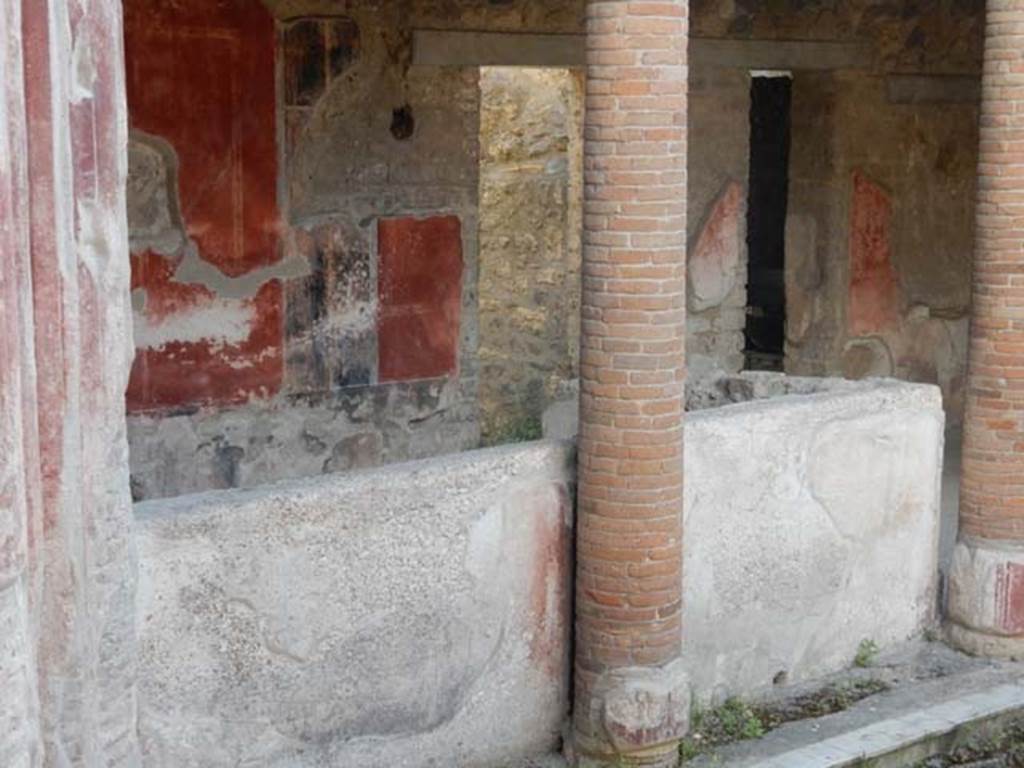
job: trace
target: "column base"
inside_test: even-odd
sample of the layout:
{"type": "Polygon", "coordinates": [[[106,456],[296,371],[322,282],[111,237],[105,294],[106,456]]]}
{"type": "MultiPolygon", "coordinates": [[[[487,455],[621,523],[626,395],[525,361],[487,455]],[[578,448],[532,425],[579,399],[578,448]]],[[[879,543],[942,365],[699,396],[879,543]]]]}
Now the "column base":
{"type": "Polygon", "coordinates": [[[958,648],[972,655],[995,658],[1024,659],[1024,547],[1020,543],[963,538],[957,543],[949,578],[947,631],[950,642],[958,648]]]}
{"type": "Polygon", "coordinates": [[[945,628],[948,640],[954,647],[970,655],[984,658],[999,659],[1004,659],[1016,661],[1024,659],[1024,637],[1006,637],[988,634],[962,626],[951,621],[945,628]]]}
{"type": "Polygon", "coordinates": [[[633,753],[626,755],[619,755],[603,758],[580,756],[570,763],[576,768],[620,768],[625,765],[631,768],[678,768],[680,761],[679,743],[675,742],[659,752],[654,752],[641,754],[633,753]]]}
{"type": "Polygon", "coordinates": [[[688,678],[682,660],[677,660],[661,668],[632,668],[608,671],[599,677],[591,692],[588,712],[576,712],[576,727],[568,753],[570,763],[578,768],[609,768],[622,765],[625,758],[628,765],[647,768],[675,768],[680,763],[679,744],[689,729],[691,695],[688,678]]]}

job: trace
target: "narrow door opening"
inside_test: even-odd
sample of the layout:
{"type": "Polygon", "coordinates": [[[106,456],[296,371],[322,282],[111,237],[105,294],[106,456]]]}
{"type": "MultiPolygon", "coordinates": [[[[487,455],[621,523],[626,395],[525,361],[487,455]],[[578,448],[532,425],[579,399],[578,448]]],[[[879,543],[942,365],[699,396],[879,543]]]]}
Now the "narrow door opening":
{"type": "Polygon", "coordinates": [[[745,342],[746,368],[753,370],[784,370],[786,314],[785,297],[785,230],[789,181],[788,176],[791,129],[791,77],[786,73],[770,73],[753,76],[751,90],[749,188],[747,222],[748,268],[748,291],[745,342]]]}

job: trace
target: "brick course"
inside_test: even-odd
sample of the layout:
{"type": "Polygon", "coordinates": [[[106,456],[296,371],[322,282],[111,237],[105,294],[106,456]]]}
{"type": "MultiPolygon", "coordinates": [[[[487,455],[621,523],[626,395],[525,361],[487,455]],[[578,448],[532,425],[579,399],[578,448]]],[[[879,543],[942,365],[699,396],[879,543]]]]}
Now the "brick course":
{"type": "MultiPolygon", "coordinates": [[[[585,133],[585,188],[579,468],[576,688],[576,742],[581,751],[601,752],[606,742],[595,713],[594,686],[602,675],[618,668],[659,667],[678,658],[681,648],[681,611],[686,219],[686,180],[687,2],[591,0],[587,14],[587,83],[585,133]]],[[[638,751],[658,744],[658,734],[637,740],[638,751]]]]}

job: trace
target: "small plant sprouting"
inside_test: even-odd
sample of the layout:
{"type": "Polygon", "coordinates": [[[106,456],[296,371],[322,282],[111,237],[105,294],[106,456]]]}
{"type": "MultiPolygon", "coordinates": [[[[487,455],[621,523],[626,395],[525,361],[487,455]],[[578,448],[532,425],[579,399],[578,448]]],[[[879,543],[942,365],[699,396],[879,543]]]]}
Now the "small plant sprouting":
{"type": "Polygon", "coordinates": [[[880,650],[877,644],[873,640],[865,639],[861,641],[854,659],[854,666],[861,668],[866,668],[872,666],[880,650]]]}
{"type": "Polygon", "coordinates": [[[731,698],[719,707],[708,711],[694,710],[692,717],[692,726],[690,734],[680,745],[680,756],[684,762],[706,753],[711,749],[729,743],[762,738],[768,730],[759,713],[749,705],[736,698],[731,698]]]}
{"type": "Polygon", "coordinates": [[[542,439],[543,435],[542,421],[534,415],[514,418],[509,418],[502,421],[492,430],[492,434],[484,441],[486,446],[494,446],[530,442],[542,439]]]}

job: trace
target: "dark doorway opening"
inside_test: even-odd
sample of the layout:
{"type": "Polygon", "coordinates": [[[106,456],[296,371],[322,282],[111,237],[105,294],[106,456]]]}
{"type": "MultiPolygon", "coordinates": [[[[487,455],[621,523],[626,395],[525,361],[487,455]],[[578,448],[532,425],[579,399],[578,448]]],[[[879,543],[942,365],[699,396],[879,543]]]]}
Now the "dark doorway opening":
{"type": "Polygon", "coordinates": [[[751,90],[749,188],[747,223],[748,269],[748,291],[745,348],[746,368],[753,370],[784,370],[786,314],[785,297],[785,228],[788,199],[788,177],[791,129],[791,78],[787,75],[753,76],[751,90]]]}

